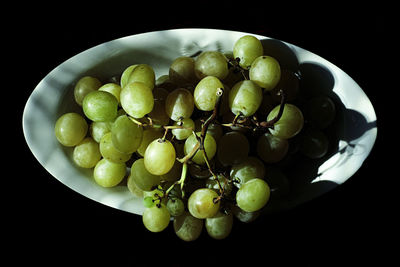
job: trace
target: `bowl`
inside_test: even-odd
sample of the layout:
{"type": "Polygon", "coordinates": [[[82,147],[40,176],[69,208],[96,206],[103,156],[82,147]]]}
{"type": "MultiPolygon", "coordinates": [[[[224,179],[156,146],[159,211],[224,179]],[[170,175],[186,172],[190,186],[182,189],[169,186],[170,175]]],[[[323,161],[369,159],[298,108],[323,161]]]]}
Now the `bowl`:
{"type": "Polygon", "coordinates": [[[330,96],[336,104],[337,112],[333,128],[334,144],[328,155],[319,160],[311,161],[295,169],[296,178],[292,181],[289,195],[273,207],[278,210],[291,208],[326,193],[347,180],[360,168],[372,149],[377,136],[376,115],[373,107],[367,96],[356,82],[339,68],[316,54],[289,43],[275,39],[250,33],[212,29],[176,29],[138,34],[106,42],[75,55],[58,66],[41,80],[28,99],[23,114],[23,131],[28,146],[40,164],[55,178],[73,190],[95,201],[127,212],[142,215],[144,208],[141,199],[133,195],[124,184],[111,188],[103,188],[95,183],[90,170],[79,168],[72,162],[72,150],[59,144],[54,135],[54,126],[57,119],[66,112],[81,112],[73,99],[73,86],[82,76],[91,75],[104,81],[114,76],[119,76],[125,68],[132,64],[145,63],[153,67],[156,77],[167,74],[170,65],[174,59],[180,56],[193,56],[202,51],[213,50],[224,52],[231,51],[236,40],[247,33],[260,39],[267,54],[276,57],[283,68],[290,69],[300,74],[302,86],[308,90],[321,92],[330,96]]]}

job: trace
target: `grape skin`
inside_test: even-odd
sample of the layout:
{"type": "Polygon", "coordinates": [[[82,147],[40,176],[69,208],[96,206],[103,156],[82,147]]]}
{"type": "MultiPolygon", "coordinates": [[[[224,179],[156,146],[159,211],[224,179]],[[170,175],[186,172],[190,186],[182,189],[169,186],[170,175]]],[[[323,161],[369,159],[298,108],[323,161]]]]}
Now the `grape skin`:
{"type": "Polygon", "coordinates": [[[56,122],[55,127],[55,135],[57,139],[61,144],[65,146],[70,147],[74,146],[78,144],[83,140],[86,135],[88,128],[87,122],[85,120],[82,116],[76,113],[66,113],[59,118],[56,122]]]}
{"type": "Polygon", "coordinates": [[[218,198],[218,194],[213,190],[206,188],[201,188],[192,193],[188,201],[188,208],[191,215],[199,219],[203,219],[211,217],[215,215],[218,211],[220,206],[220,202],[214,203],[214,199],[218,198]]]}
{"type": "Polygon", "coordinates": [[[168,210],[164,204],[162,204],[159,206],[155,205],[149,208],[146,208],[142,216],[143,223],[144,225],[149,231],[154,232],[160,232],[164,230],[169,225],[170,217],[168,210]]]}

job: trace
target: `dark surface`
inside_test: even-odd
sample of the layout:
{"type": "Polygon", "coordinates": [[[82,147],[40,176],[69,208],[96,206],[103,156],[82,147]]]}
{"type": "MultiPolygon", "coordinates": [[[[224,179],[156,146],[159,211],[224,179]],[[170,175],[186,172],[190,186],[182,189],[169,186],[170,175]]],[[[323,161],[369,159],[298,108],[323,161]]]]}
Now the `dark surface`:
{"type": "Polygon", "coordinates": [[[374,7],[361,12],[359,7],[350,9],[346,6],[335,9],[324,3],[316,9],[311,6],[305,11],[296,6],[251,8],[239,6],[237,10],[228,7],[232,4],[222,5],[204,16],[196,6],[185,11],[173,6],[154,4],[154,8],[143,13],[137,8],[105,7],[98,11],[99,16],[79,6],[65,8],[61,5],[51,10],[30,13],[18,17],[24,22],[13,31],[6,31],[9,42],[20,51],[13,59],[13,73],[24,73],[14,79],[18,91],[15,135],[18,145],[18,175],[11,173],[16,184],[4,191],[18,192],[14,197],[3,203],[10,207],[11,212],[5,219],[11,227],[3,228],[3,235],[11,230],[11,237],[5,245],[12,251],[20,253],[11,259],[17,261],[61,263],[67,261],[80,262],[82,254],[87,261],[116,262],[114,266],[143,266],[136,263],[137,259],[148,260],[146,267],[161,264],[167,266],[192,266],[185,263],[187,259],[195,260],[194,264],[213,258],[248,263],[261,260],[263,265],[271,262],[294,263],[298,266],[324,266],[335,261],[340,266],[349,260],[355,263],[375,261],[386,261],[391,254],[386,238],[395,238],[392,226],[394,212],[385,193],[388,187],[389,169],[378,162],[383,154],[383,141],[387,135],[384,121],[388,112],[385,102],[385,89],[389,83],[384,75],[389,53],[386,41],[389,34],[390,17],[384,8],[374,7]],[[250,32],[275,38],[300,46],[321,56],[339,67],[352,77],[368,95],[377,112],[378,138],[372,152],[358,172],[344,184],[325,195],[289,211],[264,218],[249,225],[235,223],[231,236],[222,241],[214,241],[204,233],[195,243],[185,243],[176,237],[171,226],[164,232],[157,234],[149,233],[142,224],[141,217],[111,208],[90,200],[71,190],[52,177],[36,160],[25,143],[20,122],[25,102],[36,85],[45,75],[62,62],[78,53],[103,42],[125,36],[148,31],[190,27],[215,28],[250,32]]]}

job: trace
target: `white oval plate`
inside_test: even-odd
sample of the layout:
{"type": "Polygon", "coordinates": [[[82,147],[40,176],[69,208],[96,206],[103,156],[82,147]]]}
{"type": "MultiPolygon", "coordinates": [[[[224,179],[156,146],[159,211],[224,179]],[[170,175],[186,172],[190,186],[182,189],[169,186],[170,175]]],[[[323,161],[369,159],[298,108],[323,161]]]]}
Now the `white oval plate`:
{"type": "MultiPolygon", "coordinates": [[[[231,51],[235,40],[248,33],[213,29],[178,29],[139,34],[118,39],[95,46],[65,61],[49,73],[36,87],[27,101],[23,115],[23,129],[27,144],[36,158],[49,173],[68,187],[89,198],[112,207],[136,214],[142,214],[143,208],[142,201],[129,192],[126,186],[121,185],[113,188],[103,188],[97,185],[92,178],[92,170],[86,170],[76,167],[70,158],[72,150],[61,146],[57,141],[54,134],[54,125],[58,117],[67,112],[75,111],[77,105],[74,102],[72,89],[77,80],[84,75],[92,75],[101,79],[106,79],[115,75],[120,75],[127,66],[138,63],[147,63],[153,67],[157,77],[168,73],[169,64],[178,56],[190,56],[205,50],[231,51]]],[[[301,73],[313,84],[313,78],[321,89],[331,91],[339,105],[341,117],[336,150],[323,162],[319,162],[315,171],[306,172],[305,182],[294,183],[293,193],[283,206],[292,207],[309,200],[330,190],[334,187],[344,182],[358,170],[370,152],[377,136],[376,117],[373,106],[363,91],[352,78],[337,67],[324,59],[308,51],[291,44],[266,37],[252,34],[263,41],[266,53],[277,57],[285,68],[300,68],[301,73]]]]}

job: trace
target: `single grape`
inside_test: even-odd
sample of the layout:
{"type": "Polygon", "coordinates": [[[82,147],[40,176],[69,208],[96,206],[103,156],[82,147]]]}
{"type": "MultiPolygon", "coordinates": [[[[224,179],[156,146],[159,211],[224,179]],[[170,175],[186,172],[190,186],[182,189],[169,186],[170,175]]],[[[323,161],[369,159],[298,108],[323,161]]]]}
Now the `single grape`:
{"type": "Polygon", "coordinates": [[[79,144],[83,140],[86,135],[88,128],[87,122],[85,120],[82,116],[76,113],[66,113],[59,118],[56,122],[55,127],[55,135],[57,139],[62,145],[70,147],[79,144]]]}
{"type": "Polygon", "coordinates": [[[120,99],[122,108],[131,116],[135,118],[141,118],[153,110],[154,103],[154,99],[152,91],[146,84],[139,82],[133,82],[126,85],[122,90],[120,94],[120,99]]]}
{"type": "Polygon", "coordinates": [[[168,210],[171,215],[171,216],[175,217],[179,216],[183,214],[185,208],[184,204],[182,200],[178,198],[172,198],[168,200],[167,205],[166,205],[168,210]]]}
{"type": "Polygon", "coordinates": [[[271,95],[271,97],[276,103],[280,103],[282,97],[278,94],[279,90],[283,90],[285,97],[287,103],[292,103],[295,101],[299,94],[299,77],[292,71],[285,69],[281,69],[281,77],[278,83],[275,87],[275,88],[270,91],[271,95]]]}
{"type": "Polygon", "coordinates": [[[168,115],[172,120],[177,121],[182,118],[190,118],[193,112],[194,108],[194,101],[193,96],[188,89],[178,88],[180,89],[176,89],[169,94],[165,102],[165,110],[168,115]]]}
{"type": "Polygon", "coordinates": [[[229,74],[228,67],[228,61],[226,57],[222,53],[218,51],[203,51],[197,58],[195,62],[194,71],[196,75],[200,80],[207,76],[212,76],[216,77],[220,79],[224,79],[229,74]]]}
{"type": "Polygon", "coordinates": [[[263,180],[259,178],[255,178],[250,180],[243,184],[237,192],[236,196],[236,200],[238,207],[247,212],[253,212],[258,210],[265,206],[269,199],[270,195],[270,189],[267,183],[263,180]]]}
{"type": "Polygon", "coordinates": [[[220,80],[216,77],[212,76],[208,76],[204,78],[196,85],[194,92],[194,102],[196,106],[199,110],[206,111],[211,111],[214,109],[217,99],[217,92],[219,88],[225,89],[224,88],[224,87],[220,80]]]}
{"type": "Polygon", "coordinates": [[[249,69],[254,60],[258,57],[263,55],[263,47],[260,40],[259,41],[256,37],[249,35],[245,35],[236,41],[233,48],[233,55],[234,59],[239,58],[239,64],[242,68],[247,69],[249,69]]]}
{"type": "Polygon", "coordinates": [[[154,71],[152,67],[146,64],[140,64],[134,67],[133,67],[127,79],[125,86],[126,86],[131,83],[135,82],[139,82],[145,84],[151,90],[153,90],[155,83],[155,75],[154,71]]]}
{"type": "Polygon", "coordinates": [[[89,128],[90,134],[94,140],[98,143],[100,143],[101,138],[107,133],[111,131],[111,129],[112,123],[108,122],[92,122],[89,128]]]}
{"type": "Polygon", "coordinates": [[[257,219],[261,213],[261,211],[259,210],[252,212],[247,212],[243,210],[237,206],[233,206],[232,209],[232,211],[234,215],[238,220],[242,222],[247,223],[251,222],[257,219]]]}
{"type": "Polygon", "coordinates": [[[165,107],[165,105],[166,99],[169,93],[168,91],[162,88],[156,88],[153,90],[154,102],[153,110],[147,115],[151,118],[153,125],[168,125],[170,118],[167,113],[165,107]]]}
{"type": "Polygon", "coordinates": [[[281,76],[281,71],[279,63],[275,58],[268,56],[260,56],[254,60],[249,71],[249,76],[250,80],[254,82],[267,91],[273,90],[280,80],[281,76]]]}
{"type": "Polygon", "coordinates": [[[117,115],[118,106],[118,102],[116,98],[111,94],[107,92],[103,91],[94,91],[87,94],[83,100],[83,104],[82,105],[84,113],[86,117],[93,121],[111,121],[115,119],[117,115]]]}
{"type": "Polygon", "coordinates": [[[100,141],[100,152],[103,157],[110,161],[117,163],[123,163],[127,161],[131,158],[132,153],[124,153],[115,148],[113,144],[112,139],[111,132],[109,132],[102,137],[100,141]]]}
{"type": "Polygon", "coordinates": [[[313,126],[320,129],[324,129],[328,127],[333,121],[335,117],[336,110],[334,102],[330,98],[326,96],[318,96],[310,99],[305,106],[304,114],[308,122],[313,126]]]}
{"type": "Polygon", "coordinates": [[[135,183],[137,187],[141,189],[141,190],[148,191],[152,190],[154,186],[157,186],[160,182],[161,179],[160,176],[154,175],[148,172],[144,164],[144,160],[145,159],[142,158],[138,159],[132,164],[131,168],[130,179],[135,183]]]}
{"type": "Polygon", "coordinates": [[[122,115],[117,118],[114,122],[111,129],[111,137],[113,146],[120,151],[124,153],[130,154],[136,151],[140,145],[142,141],[143,133],[143,128],[132,121],[126,115],[122,115]]]}
{"type": "MultiPolygon", "coordinates": [[[[217,147],[216,143],[214,139],[210,134],[206,134],[204,140],[204,148],[208,158],[210,161],[214,156],[216,152],[217,148],[217,147]]],[[[193,149],[198,142],[198,141],[194,135],[193,134],[187,138],[185,142],[184,149],[185,155],[188,155],[193,149]]],[[[194,162],[201,165],[205,164],[204,153],[204,152],[200,150],[195,153],[195,155],[190,159],[194,162]]],[[[201,132],[197,132],[196,135],[200,137],[201,132]]]]}
{"type": "Polygon", "coordinates": [[[227,166],[241,163],[243,161],[247,158],[250,148],[249,143],[246,136],[239,132],[232,131],[227,133],[221,137],[218,144],[217,157],[219,161],[225,166],[227,166]]]}
{"type": "Polygon", "coordinates": [[[120,103],[120,93],[122,89],[121,86],[115,83],[108,83],[103,85],[97,90],[102,91],[104,91],[110,93],[117,99],[118,103],[120,103]]]}
{"type": "Polygon", "coordinates": [[[168,173],[172,168],[175,162],[176,153],[174,147],[170,141],[161,139],[158,139],[151,142],[148,146],[145,152],[144,159],[144,163],[146,168],[151,174],[156,175],[162,175],[168,173]]]}
{"type": "MultiPolygon", "coordinates": [[[[280,119],[274,124],[274,128],[270,130],[271,134],[280,138],[287,139],[291,138],[298,134],[301,130],[303,126],[304,122],[303,114],[299,108],[292,104],[285,104],[283,113],[280,119]]],[[[267,120],[271,120],[276,117],[279,111],[280,105],[278,105],[268,114],[267,120]]]]}
{"type": "Polygon", "coordinates": [[[95,140],[90,137],[88,137],[83,140],[74,148],[73,155],[73,159],[76,164],[80,167],[85,168],[93,168],[101,158],[101,154],[99,149],[99,145],[95,140]]]}
{"type": "Polygon", "coordinates": [[[126,68],[123,72],[121,76],[120,82],[121,88],[124,88],[128,83],[129,78],[134,69],[139,65],[137,63],[126,68]]]}
{"type": "Polygon", "coordinates": [[[101,82],[96,78],[89,76],[85,76],[78,81],[74,88],[74,96],[76,103],[78,103],[81,107],[84,97],[89,93],[98,90],[101,86],[101,82]]]}
{"type": "Polygon", "coordinates": [[[308,128],[302,133],[301,137],[300,150],[303,154],[312,159],[316,159],[321,158],[327,154],[329,146],[329,141],[326,135],[320,130],[312,128],[308,128]]]}
{"type": "Polygon", "coordinates": [[[134,181],[134,180],[130,174],[127,179],[127,185],[128,189],[132,194],[138,198],[143,198],[144,196],[144,191],[138,187],[134,181]]]}
{"type": "Polygon", "coordinates": [[[148,145],[153,141],[162,137],[163,135],[163,134],[159,129],[153,128],[148,128],[143,131],[143,134],[142,139],[140,145],[136,151],[139,155],[143,157],[147,148],[148,145]]]}
{"type": "Polygon", "coordinates": [[[153,232],[160,232],[164,230],[169,225],[170,217],[168,210],[164,204],[160,204],[162,205],[155,205],[151,207],[144,210],[142,218],[144,226],[150,231],[153,232]]]}
{"type": "Polygon", "coordinates": [[[191,215],[199,219],[202,219],[212,217],[218,212],[220,206],[220,202],[214,203],[214,200],[217,199],[218,195],[215,191],[207,188],[198,189],[191,194],[188,201],[188,208],[191,215]]]}
{"type": "Polygon", "coordinates": [[[250,80],[245,80],[240,82],[239,82],[230,90],[229,95],[229,106],[232,112],[236,115],[240,114],[246,117],[248,117],[254,114],[260,106],[262,101],[263,93],[261,89],[257,84],[250,80]]]}
{"type": "Polygon", "coordinates": [[[231,232],[233,224],[233,217],[232,213],[228,214],[224,214],[220,212],[217,213],[217,214],[210,218],[206,218],[205,221],[205,227],[209,236],[213,238],[218,240],[226,238],[231,232]]]}
{"type": "MultiPolygon", "coordinates": [[[[177,140],[184,140],[190,136],[195,129],[195,124],[193,120],[189,118],[188,118],[181,120],[180,125],[180,126],[184,128],[180,129],[178,128],[171,131],[177,140]]],[[[180,122],[174,122],[173,126],[178,126],[178,123],[180,122]]]]}
{"type": "Polygon", "coordinates": [[[181,239],[185,241],[193,241],[197,239],[201,234],[203,227],[203,220],[193,217],[190,213],[186,212],[180,216],[174,218],[173,227],[174,225],[174,230],[177,236],[181,239]]]}
{"type": "Polygon", "coordinates": [[[236,164],[233,165],[230,172],[230,176],[232,180],[233,180],[236,187],[240,188],[242,184],[246,183],[248,181],[257,177],[262,178],[264,178],[265,174],[265,167],[262,161],[256,157],[251,156],[246,159],[240,163],[236,164]]]}
{"type": "Polygon", "coordinates": [[[169,77],[170,81],[180,87],[185,87],[194,85],[197,81],[197,78],[194,71],[195,61],[194,59],[190,57],[183,56],[175,59],[172,63],[169,69],[169,77]]]}
{"type": "Polygon", "coordinates": [[[289,146],[289,142],[285,139],[280,138],[269,133],[265,133],[258,138],[257,145],[257,154],[264,162],[269,163],[274,163],[278,162],[283,159],[286,155],[288,151],[289,146]]]}
{"type": "Polygon", "coordinates": [[[126,167],[125,163],[115,163],[107,160],[105,159],[101,159],[96,165],[94,169],[93,176],[96,183],[103,187],[113,187],[117,185],[122,181],[125,176],[126,172],[126,167]]]}

